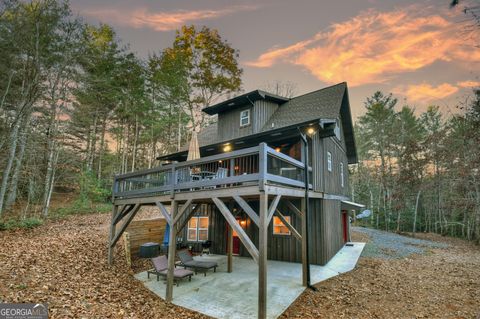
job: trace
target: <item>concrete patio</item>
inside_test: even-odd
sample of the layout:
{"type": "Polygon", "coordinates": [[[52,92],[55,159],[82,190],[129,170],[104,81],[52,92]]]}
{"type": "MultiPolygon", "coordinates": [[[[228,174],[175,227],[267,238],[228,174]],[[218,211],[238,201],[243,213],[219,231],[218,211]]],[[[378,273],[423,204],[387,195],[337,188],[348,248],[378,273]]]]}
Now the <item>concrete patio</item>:
{"type": "MultiPolygon", "coordinates": [[[[173,294],[173,304],[180,306],[202,313],[215,318],[253,318],[257,317],[258,297],[258,267],[251,258],[241,257],[233,257],[233,273],[227,273],[227,257],[222,255],[204,255],[195,259],[201,260],[216,261],[219,265],[216,273],[208,272],[206,277],[200,274],[193,276],[191,283],[187,280],[181,281],[178,287],[174,285],[173,294]]],[[[267,302],[267,318],[276,318],[288,308],[305,289],[302,285],[302,265],[298,263],[292,263],[268,260],[267,283],[268,287],[267,302]]],[[[365,244],[356,242],[349,246],[344,246],[325,266],[311,265],[311,282],[314,284],[346,272],[353,270],[360,256],[365,244]]],[[[146,287],[165,300],[166,286],[161,278],[158,283],[154,275],[148,279],[146,271],[135,275],[137,279],[143,282],[146,287]]]]}

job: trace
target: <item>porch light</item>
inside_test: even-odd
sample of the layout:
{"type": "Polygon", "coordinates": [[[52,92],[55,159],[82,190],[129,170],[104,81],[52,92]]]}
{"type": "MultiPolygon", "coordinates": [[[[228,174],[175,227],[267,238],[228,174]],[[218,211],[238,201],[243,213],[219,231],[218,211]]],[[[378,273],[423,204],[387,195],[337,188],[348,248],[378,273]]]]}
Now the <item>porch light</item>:
{"type": "Polygon", "coordinates": [[[275,150],[276,152],[280,152],[281,150],[281,148],[280,147],[276,147],[275,150]]]}
{"type": "Polygon", "coordinates": [[[230,152],[232,148],[230,144],[226,144],[223,149],[224,152],[230,152]]]}
{"type": "Polygon", "coordinates": [[[310,127],[307,129],[307,133],[309,136],[313,136],[311,135],[315,134],[316,131],[314,127],[310,127]]]}

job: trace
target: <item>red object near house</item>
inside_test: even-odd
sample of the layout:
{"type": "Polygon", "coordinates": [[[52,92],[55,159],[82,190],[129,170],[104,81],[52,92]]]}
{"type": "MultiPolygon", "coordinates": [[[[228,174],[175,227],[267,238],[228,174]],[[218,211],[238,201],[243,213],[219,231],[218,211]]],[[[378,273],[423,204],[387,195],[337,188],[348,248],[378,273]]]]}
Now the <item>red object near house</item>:
{"type": "Polygon", "coordinates": [[[345,244],[348,240],[348,215],[347,211],[342,211],[342,221],[343,237],[345,244]]]}

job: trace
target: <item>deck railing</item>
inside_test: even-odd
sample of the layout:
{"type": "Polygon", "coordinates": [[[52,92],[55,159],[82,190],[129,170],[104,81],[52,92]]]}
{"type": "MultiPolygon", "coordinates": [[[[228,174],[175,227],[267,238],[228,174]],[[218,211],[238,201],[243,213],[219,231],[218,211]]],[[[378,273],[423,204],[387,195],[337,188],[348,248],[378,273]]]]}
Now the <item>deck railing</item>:
{"type": "Polygon", "coordinates": [[[149,196],[188,191],[193,191],[245,185],[262,185],[267,182],[296,187],[304,188],[304,164],[262,143],[258,146],[188,161],[170,164],[150,169],[115,176],[113,187],[113,198],[149,196]]]}

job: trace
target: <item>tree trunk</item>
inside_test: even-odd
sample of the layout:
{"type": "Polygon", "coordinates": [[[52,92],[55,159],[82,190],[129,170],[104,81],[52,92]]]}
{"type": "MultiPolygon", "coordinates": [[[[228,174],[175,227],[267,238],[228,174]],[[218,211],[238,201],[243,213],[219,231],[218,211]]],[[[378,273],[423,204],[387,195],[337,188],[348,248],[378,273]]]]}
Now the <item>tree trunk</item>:
{"type": "Polygon", "coordinates": [[[107,117],[106,114],[104,118],[103,118],[101,135],[100,146],[98,160],[97,179],[100,180],[102,176],[102,165],[104,152],[105,144],[105,138],[107,121],[107,117]]]}
{"type": "Polygon", "coordinates": [[[95,157],[96,147],[96,143],[97,127],[98,115],[96,110],[94,114],[93,124],[90,130],[89,135],[89,141],[88,146],[89,144],[89,148],[87,151],[87,170],[90,171],[93,169],[93,165],[95,157]]]}
{"type": "Polygon", "coordinates": [[[18,134],[21,124],[20,118],[14,124],[14,125],[10,134],[9,140],[10,150],[8,156],[7,162],[2,175],[2,182],[0,188],[0,216],[2,216],[3,211],[5,194],[6,194],[11,170],[13,165],[16,153],[17,144],[18,140],[18,134]]]}
{"type": "Polygon", "coordinates": [[[421,190],[419,190],[417,194],[415,208],[414,214],[413,227],[413,235],[415,235],[416,231],[416,225],[418,209],[419,204],[419,200],[421,192],[421,190]]]}
{"type": "Polygon", "coordinates": [[[177,151],[179,151],[181,146],[181,112],[179,111],[178,123],[178,127],[177,144],[177,151]]]}
{"type": "Polygon", "coordinates": [[[56,164],[58,161],[59,152],[57,151],[54,159],[53,168],[52,170],[51,177],[49,185],[45,199],[42,212],[43,216],[46,217],[48,216],[49,208],[51,200],[51,196],[52,196],[55,179],[56,168],[56,164]]]}
{"type": "Polygon", "coordinates": [[[5,204],[5,208],[7,209],[14,204],[17,198],[18,190],[18,182],[22,171],[22,167],[23,161],[26,145],[28,132],[29,121],[29,117],[22,122],[19,140],[19,146],[18,154],[15,158],[15,165],[10,184],[9,191],[5,204]]]}
{"type": "Polygon", "coordinates": [[[138,121],[138,117],[139,116],[135,115],[135,122],[134,139],[132,155],[132,160],[131,169],[132,173],[135,169],[136,167],[136,162],[138,143],[139,125],[138,121]]]}
{"type": "Polygon", "coordinates": [[[474,178],[475,190],[476,200],[475,211],[476,211],[474,224],[475,234],[477,244],[480,244],[480,187],[474,178]]]}

